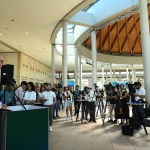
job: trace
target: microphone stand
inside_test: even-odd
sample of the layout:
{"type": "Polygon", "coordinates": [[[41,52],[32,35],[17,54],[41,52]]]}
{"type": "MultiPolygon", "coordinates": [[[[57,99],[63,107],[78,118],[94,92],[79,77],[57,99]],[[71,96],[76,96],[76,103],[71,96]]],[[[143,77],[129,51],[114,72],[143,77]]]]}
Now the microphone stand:
{"type": "Polygon", "coordinates": [[[8,79],[9,83],[8,81],[8,85],[13,93],[14,93],[15,96],[20,103],[21,105],[24,109],[25,110],[27,110],[23,103],[22,102],[19,98],[11,87],[10,85],[12,85],[14,88],[14,84],[8,79]]]}

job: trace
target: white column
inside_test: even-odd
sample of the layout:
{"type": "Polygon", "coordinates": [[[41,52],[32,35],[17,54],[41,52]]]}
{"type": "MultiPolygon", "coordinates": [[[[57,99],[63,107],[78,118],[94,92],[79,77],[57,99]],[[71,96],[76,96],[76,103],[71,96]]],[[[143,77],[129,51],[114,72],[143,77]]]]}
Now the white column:
{"type": "Polygon", "coordinates": [[[104,66],[102,64],[102,85],[104,85],[104,66]]]}
{"type": "Polygon", "coordinates": [[[55,45],[53,43],[52,48],[52,49],[51,53],[52,51],[51,56],[51,63],[52,73],[52,77],[51,81],[52,87],[56,81],[55,74],[55,45]]]}
{"type": "Polygon", "coordinates": [[[110,82],[112,82],[112,64],[110,62],[110,82]]]}
{"type": "MultiPolygon", "coordinates": [[[[91,33],[92,47],[92,84],[97,83],[97,56],[96,41],[96,32],[93,30],[91,33]]],[[[94,89],[94,84],[93,87],[94,89]]]]}
{"type": "Polygon", "coordinates": [[[127,76],[127,81],[129,81],[129,70],[127,66],[126,71],[126,76],[127,74],[126,78],[127,76]]]}
{"type": "Polygon", "coordinates": [[[79,84],[78,81],[78,71],[79,73],[78,69],[79,71],[78,66],[78,51],[76,46],[74,47],[75,51],[75,86],[79,84]]]}
{"type": "Polygon", "coordinates": [[[63,67],[62,65],[63,72],[62,70],[63,76],[62,74],[63,78],[63,86],[67,86],[67,21],[63,21],[63,37],[62,35],[63,39],[63,63],[62,61],[63,67]]]}
{"type": "Polygon", "coordinates": [[[113,70],[113,76],[115,82],[115,70],[113,70]]]}
{"type": "Polygon", "coordinates": [[[150,43],[149,28],[148,11],[147,4],[147,0],[139,0],[139,9],[140,19],[141,35],[142,48],[143,60],[144,77],[145,88],[147,92],[146,93],[146,102],[147,100],[150,104],[150,92],[148,92],[150,88],[150,66],[149,68],[150,61],[150,57],[149,59],[150,53],[150,43]]]}
{"type": "Polygon", "coordinates": [[[82,82],[82,68],[81,55],[79,55],[79,84],[81,90],[82,82]]]}
{"type": "Polygon", "coordinates": [[[132,83],[136,82],[135,81],[135,73],[133,63],[132,65],[132,83]]]}

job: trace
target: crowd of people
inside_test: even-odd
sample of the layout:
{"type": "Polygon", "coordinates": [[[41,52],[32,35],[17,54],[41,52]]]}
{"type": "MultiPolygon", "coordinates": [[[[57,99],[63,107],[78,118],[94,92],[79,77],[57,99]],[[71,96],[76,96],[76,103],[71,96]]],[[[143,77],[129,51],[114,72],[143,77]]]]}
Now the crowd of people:
{"type": "MultiPolygon", "coordinates": [[[[109,117],[110,115],[108,122],[117,123],[118,119],[121,119],[121,124],[125,119],[126,123],[128,123],[129,115],[129,108],[127,102],[129,102],[130,95],[130,91],[129,91],[124,84],[119,85],[119,88],[112,86],[103,90],[93,90],[93,89],[86,86],[85,86],[83,90],[81,92],[79,85],[76,85],[75,90],[72,86],[69,90],[68,87],[59,87],[53,86],[49,83],[45,83],[40,86],[36,86],[31,82],[22,81],[20,85],[19,86],[15,88],[12,86],[5,86],[5,88],[0,91],[0,109],[6,109],[8,105],[9,106],[20,105],[20,102],[26,105],[37,105],[44,106],[49,108],[49,114],[50,126],[49,130],[52,131],[52,125],[53,119],[61,118],[59,114],[59,112],[61,109],[66,111],[66,120],[71,120],[73,119],[73,115],[76,116],[76,121],[78,121],[79,114],[81,102],[80,100],[83,100],[82,105],[82,112],[81,119],[84,119],[86,123],[87,122],[92,122],[96,123],[95,114],[97,101],[101,102],[99,104],[101,108],[104,106],[103,99],[106,99],[106,102],[110,104],[109,107],[109,117]],[[74,106],[74,115],[73,113],[72,106],[74,106]],[[112,114],[114,111],[114,120],[112,114]]],[[[135,84],[134,100],[138,102],[143,102],[146,93],[139,82],[137,82],[136,86],[135,84]]]]}

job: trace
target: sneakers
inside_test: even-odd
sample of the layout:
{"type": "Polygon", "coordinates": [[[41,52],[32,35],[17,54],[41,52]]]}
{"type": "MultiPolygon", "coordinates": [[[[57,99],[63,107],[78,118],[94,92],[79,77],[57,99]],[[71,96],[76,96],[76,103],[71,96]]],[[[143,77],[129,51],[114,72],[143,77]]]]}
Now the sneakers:
{"type": "Polygon", "coordinates": [[[52,126],[49,127],[49,132],[52,132],[52,126]]]}

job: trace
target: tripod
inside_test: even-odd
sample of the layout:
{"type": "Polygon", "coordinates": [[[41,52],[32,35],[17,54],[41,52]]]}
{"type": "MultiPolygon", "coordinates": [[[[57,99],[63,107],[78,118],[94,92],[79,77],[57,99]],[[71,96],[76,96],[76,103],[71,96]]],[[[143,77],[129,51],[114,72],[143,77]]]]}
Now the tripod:
{"type": "Polygon", "coordinates": [[[97,96],[96,99],[98,103],[98,109],[97,107],[96,117],[98,116],[98,112],[99,110],[101,114],[104,108],[103,99],[99,97],[101,96],[97,96]]]}

